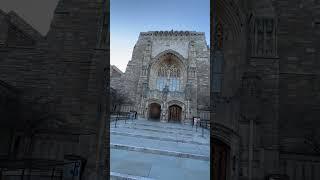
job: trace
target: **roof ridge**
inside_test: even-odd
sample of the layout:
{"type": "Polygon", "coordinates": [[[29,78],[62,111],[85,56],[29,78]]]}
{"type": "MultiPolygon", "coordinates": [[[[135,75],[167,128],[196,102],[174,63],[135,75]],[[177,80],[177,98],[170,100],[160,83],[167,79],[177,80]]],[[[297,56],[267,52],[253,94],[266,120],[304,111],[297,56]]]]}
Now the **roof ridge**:
{"type": "Polygon", "coordinates": [[[24,19],[20,16],[14,11],[10,10],[7,14],[8,15],[10,19],[10,23],[11,23],[16,26],[25,33],[27,34],[36,40],[39,40],[45,37],[31,25],[24,19]],[[12,20],[15,20],[19,22],[15,22],[12,20]]]}

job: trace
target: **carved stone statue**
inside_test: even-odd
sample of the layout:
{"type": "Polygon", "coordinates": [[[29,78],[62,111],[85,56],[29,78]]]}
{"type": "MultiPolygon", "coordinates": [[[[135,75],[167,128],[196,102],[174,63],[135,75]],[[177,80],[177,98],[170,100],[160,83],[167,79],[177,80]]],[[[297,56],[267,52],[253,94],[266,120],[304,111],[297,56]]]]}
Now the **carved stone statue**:
{"type": "Polygon", "coordinates": [[[166,101],[168,93],[169,93],[169,89],[168,85],[166,85],[162,92],[162,98],[165,102],[166,101]]]}
{"type": "Polygon", "coordinates": [[[143,84],[143,97],[146,98],[147,97],[148,89],[148,84],[149,83],[145,82],[143,84]]]}
{"type": "Polygon", "coordinates": [[[185,96],[186,100],[190,100],[191,98],[191,94],[192,88],[191,83],[187,83],[185,89],[185,96]]]}

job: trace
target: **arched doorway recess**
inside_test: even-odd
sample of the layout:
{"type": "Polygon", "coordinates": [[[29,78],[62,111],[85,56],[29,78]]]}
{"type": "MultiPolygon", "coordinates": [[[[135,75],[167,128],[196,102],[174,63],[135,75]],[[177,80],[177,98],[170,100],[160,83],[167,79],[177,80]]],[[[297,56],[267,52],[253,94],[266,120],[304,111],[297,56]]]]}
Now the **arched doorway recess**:
{"type": "Polygon", "coordinates": [[[149,119],[160,119],[161,107],[162,106],[157,103],[151,103],[149,106],[149,119]]]}
{"type": "Polygon", "coordinates": [[[213,147],[212,151],[213,159],[213,180],[227,180],[229,169],[230,149],[230,148],[228,145],[221,141],[217,139],[215,139],[214,138],[212,147],[213,147]]]}

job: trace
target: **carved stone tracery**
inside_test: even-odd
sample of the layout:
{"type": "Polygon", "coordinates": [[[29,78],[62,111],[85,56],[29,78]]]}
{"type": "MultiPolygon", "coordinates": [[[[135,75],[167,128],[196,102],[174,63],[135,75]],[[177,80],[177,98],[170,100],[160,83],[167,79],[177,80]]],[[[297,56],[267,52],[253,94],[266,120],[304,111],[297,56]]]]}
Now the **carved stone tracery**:
{"type": "Polygon", "coordinates": [[[254,57],[277,57],[277,48],[276,23],[276,19],[272,17],[256,17],[253,21],[252,25],[251,26],[251,36],[250,40],[251,46],[251,55],[254,57]]]}

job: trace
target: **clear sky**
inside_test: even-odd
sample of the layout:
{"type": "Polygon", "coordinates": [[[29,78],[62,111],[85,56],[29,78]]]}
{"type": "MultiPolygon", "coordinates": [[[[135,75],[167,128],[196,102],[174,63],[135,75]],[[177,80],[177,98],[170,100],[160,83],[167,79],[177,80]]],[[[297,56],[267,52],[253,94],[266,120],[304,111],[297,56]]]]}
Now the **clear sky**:
{"type": "Polygon", "coordinates": [[[151,31],[176,30],[205,32],[207,44],[210,42],[210,21],[209,17],[210,13],[210,0],[110,0],[110,12],[111,16],[110,18],[111,22],[110,27],[110,40],[111,45],[110,54],[110,63],[117,66],[121,70],[124,72],[127,64],[131,58],[134,45],[138,38],[140,32],[151,31]]]}

